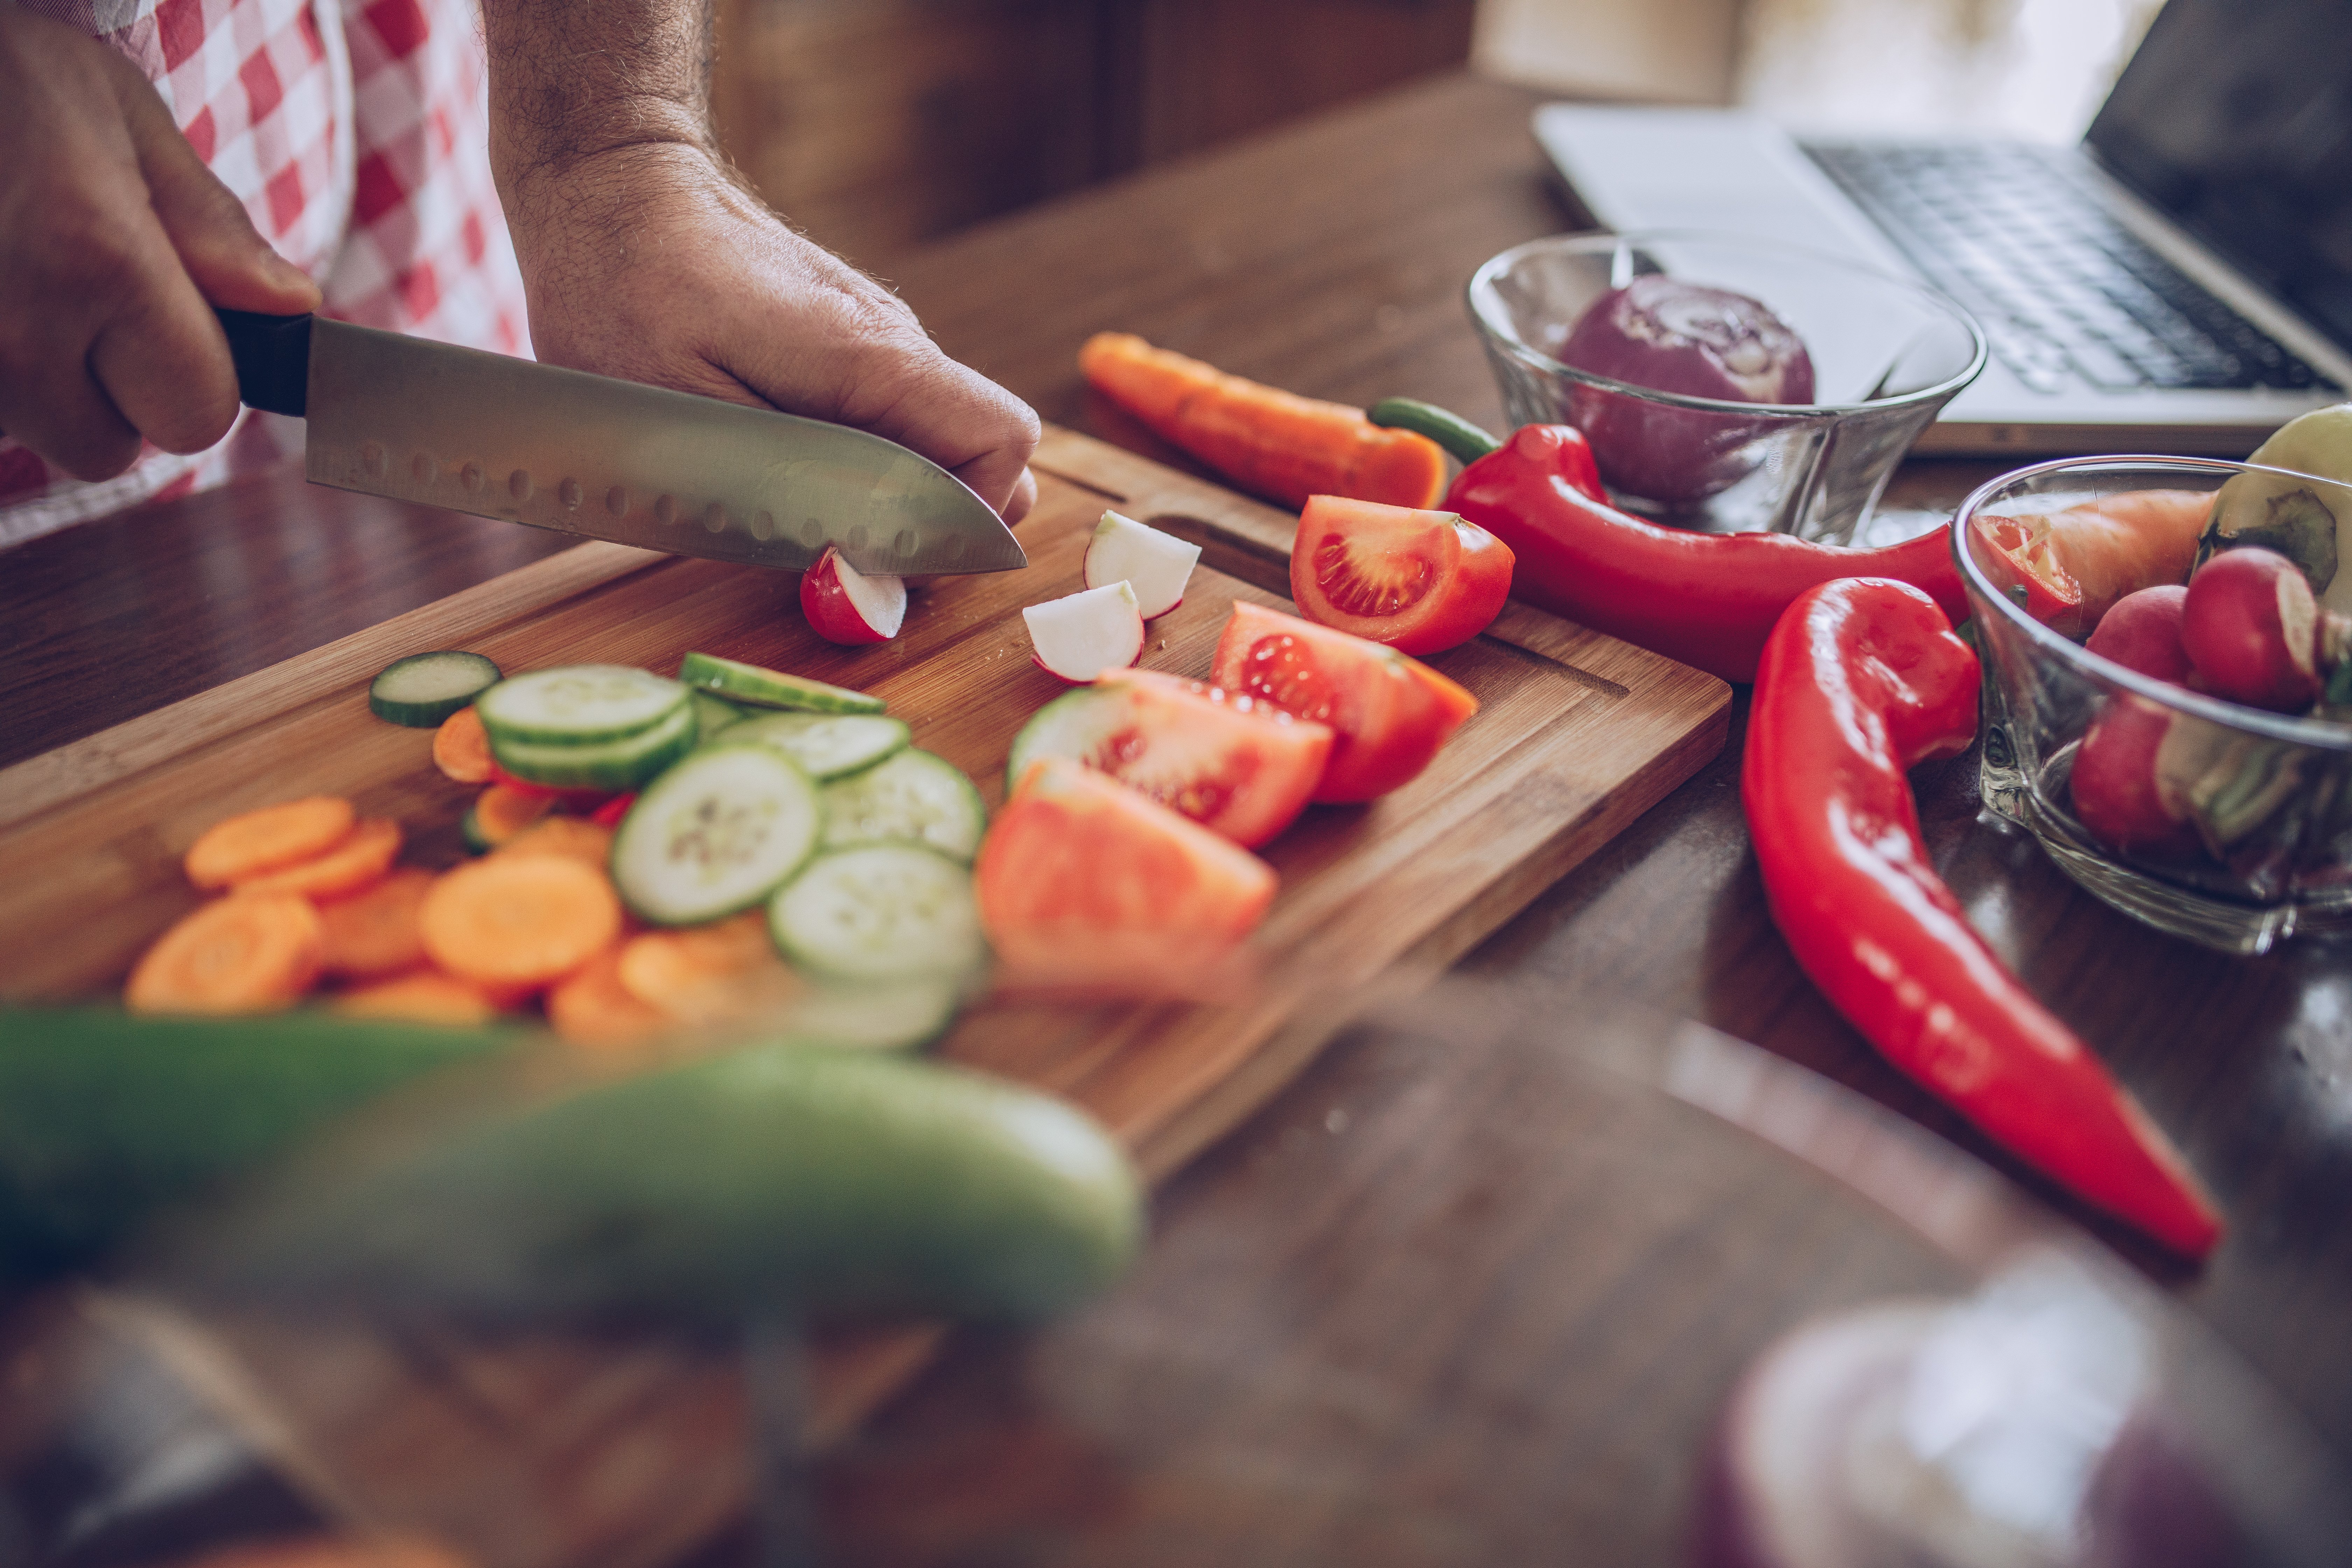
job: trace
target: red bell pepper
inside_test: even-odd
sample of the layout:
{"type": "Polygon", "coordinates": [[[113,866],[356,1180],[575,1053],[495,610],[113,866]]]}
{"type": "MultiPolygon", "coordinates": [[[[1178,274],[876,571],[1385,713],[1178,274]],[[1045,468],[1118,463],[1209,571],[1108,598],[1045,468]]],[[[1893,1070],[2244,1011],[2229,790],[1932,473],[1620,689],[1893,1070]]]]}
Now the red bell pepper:
{"type": "Polygon", "coordinates": [[[1801,966],[1831,1002],[1891,1061],[2006,1148],[2078,1194],[2190,1258],[2207,1254],[2221,1234],[2219,1215],[2179,1154],[2106,1072],[2097,1057],[2028,994],[1969,925],[1955,897],[1932,869],[1906,774],[1917,762],[1963,752],[1977,731],[1979,660],[1925,593],[1895,581],[1853,579],[1821,584],[1798,596],[1771,634],[1758,672],[1742,773],[1744,805],[1772,914],[1801,966]]]}
{"type": "Polygon", "coordinates": [[[1407,425],[1431,436],[1466,463],[1440,504],[1503,540],[1516,558],[1512,596],[1735,681],[1752,681],[1764,642],[1784,609],[1803,590],[1832,579],[1865,575],[1895,578],[1924,588],[1955,622],[1969,615],[1947,528],[1880,550],[1852,550],[1764,532],[1712,534],[1659,526],[1610,506],[1582,436],[1570,426],[1526,426],[1499,446],[1474,426],[1426,405],[1390,399],[1370,410],[1374,423],[1407,425]]]}

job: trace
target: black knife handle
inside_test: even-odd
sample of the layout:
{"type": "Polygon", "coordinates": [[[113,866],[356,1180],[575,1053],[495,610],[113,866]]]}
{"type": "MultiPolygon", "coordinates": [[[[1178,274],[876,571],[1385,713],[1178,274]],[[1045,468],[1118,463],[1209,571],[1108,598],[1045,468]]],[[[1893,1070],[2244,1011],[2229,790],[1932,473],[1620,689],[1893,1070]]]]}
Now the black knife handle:
{"type": "Polygon", "coordinates": [[[236,373],[241,401],[253,408],[302,417],[306,409],[311,315],[278,316],[219,309],[215,312],[226,332],[236,373]]]}

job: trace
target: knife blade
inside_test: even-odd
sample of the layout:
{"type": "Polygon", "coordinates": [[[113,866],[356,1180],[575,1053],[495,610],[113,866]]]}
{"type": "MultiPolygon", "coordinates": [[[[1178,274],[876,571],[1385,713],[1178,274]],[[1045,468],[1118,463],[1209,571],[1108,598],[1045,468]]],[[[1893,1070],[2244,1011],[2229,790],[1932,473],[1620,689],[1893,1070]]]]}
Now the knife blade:
{"type": "Polygon", "coordinates": [[[670,552],[791,571],[807,570],[829,544],[859,573],[906,575],[981,573],[1025,567],[1024,550],[995,511],[948,471],[892,441],[845,426],[310,316],[278,317],[218,310],[248,405],[307,418],[306,475],[311,482],[670,552]]]}

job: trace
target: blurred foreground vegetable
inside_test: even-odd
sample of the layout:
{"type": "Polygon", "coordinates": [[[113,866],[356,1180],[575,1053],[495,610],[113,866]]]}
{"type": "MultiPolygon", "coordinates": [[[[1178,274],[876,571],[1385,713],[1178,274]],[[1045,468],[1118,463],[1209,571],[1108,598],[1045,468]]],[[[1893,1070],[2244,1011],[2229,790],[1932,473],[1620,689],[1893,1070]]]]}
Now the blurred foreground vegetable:
{"type": "Polygon", "coordinates": [[[1743,801],[1772,914],[1801,966],[1829,1000],[1894,1063],[1999,1142],[2091,1204],[2126,1219],[2182,1255],[2201,1258],[2220,1238],[2221,1219],[2179,1153],[2107,1074],[2098,1058],[2022,988],[1975,932],[1928,859],[1906,773],[1915,763],[1963,752],[1976,732],[1979,661],[1927,595],[1903,584],[1864,579],[1825,584],[1799,596],[1774,630],[1759,669],[1743,767],[1743,801]]]}
{"type": "Polygon", "coordinates": [[[1162,438],[1246,489],[1297,510],[1314,494],[1324,493],[1412,508],[1432,507],[1444,486],[1444,458],[1435,444],[1414,432],[1377,428],[1358,408],[1308,398],[1252,382],[1123,333],[1093,335],[1080,350],[1079,364],[1089,384],[1162,438]]]}

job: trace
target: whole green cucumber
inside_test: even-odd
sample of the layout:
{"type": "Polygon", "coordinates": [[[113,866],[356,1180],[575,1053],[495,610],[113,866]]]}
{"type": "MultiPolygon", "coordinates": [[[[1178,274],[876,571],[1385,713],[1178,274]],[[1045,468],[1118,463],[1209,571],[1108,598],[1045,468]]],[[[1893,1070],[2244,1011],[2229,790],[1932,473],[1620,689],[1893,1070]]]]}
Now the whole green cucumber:
{"type": "Polygon", "coordinates": [[[34,1281],[89,1262],[117,1243],[154,1211],[262,1163],[331,1118],[424,1073],[500,1049],[520,1037],[520,1031],[421,1026],[303,1014],[231,1019],[136,1017],[107,1008],[0,1008],[0,1281],[34,1281]]]}
{"type": "Polygon", "coordinates": [[[1143,1233],[1142,1187],[1117,1144],[1085,1114],[1049,1096],[960,1068],[898,1057],[777,1042],[609,1083],[479,1123],[425,1148],[330,1182],[306,1172],[205,1242],[207,1260],[232,1286],[355,1295],[373,1302],[413,1302],[497,1316],[663,1316],[726,1322],[758,1309],[820,1315],[870,1311],[1020,1321],[1061,1310],[1108,1285],[1134,1258],[1143,1233]]]}

